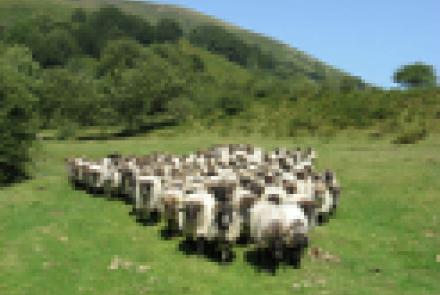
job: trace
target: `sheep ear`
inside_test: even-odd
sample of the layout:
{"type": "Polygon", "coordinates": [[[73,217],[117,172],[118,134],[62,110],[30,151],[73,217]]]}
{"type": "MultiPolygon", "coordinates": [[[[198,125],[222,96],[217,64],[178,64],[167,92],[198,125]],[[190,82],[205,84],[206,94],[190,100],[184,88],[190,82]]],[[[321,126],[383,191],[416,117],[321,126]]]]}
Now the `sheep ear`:
{"type": "Polygon", "coordinates": [[[302,200],[297,203],[301,206],[308,207],[312,207],[316,208],[319,207],[319,203],[317,201],[309,200],[302,200]]]}

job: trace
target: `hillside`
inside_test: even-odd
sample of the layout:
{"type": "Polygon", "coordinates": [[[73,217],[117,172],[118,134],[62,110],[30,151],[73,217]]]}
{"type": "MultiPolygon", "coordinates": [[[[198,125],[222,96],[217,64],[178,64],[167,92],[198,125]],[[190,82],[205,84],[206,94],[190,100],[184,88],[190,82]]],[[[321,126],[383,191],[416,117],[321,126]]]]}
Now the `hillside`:
{"type": "MultiPolygon", "coordinates": [[[[156,106],[148,112],[140,111],[140,117],[157,115],[171,106],[177,114],[193,114],[184,118],[194,122],[195,118],[212,122],[218,114],[237,115],[245,111],[243,122],[249,123],[248,129],[256,124],[250,124],[251,120],[268,125],[253,131],[274,130],[267,120],[261,120],[259,116],[275,115],[281,111],[284,115],[272,119],[284,135],[292,136],[300,127],[314,131],[325,125],[340,128],[351,126],[362,127],[369,126],[385,118],[397,117],[406,104],[399,103],[400,92],[385,93],[382,89],[371,87],[358,78],[344,73],[298,50],[266,36],[254,33],[203,14],[180,7],[140,1],[100,0],[20,0],[0,0],[0,41],[9,46],[17,44],[27,47],[43,72],[44,85],[53,85],[38,92],[41,107],[49,119],[41,125],[45,128],[64,125],[55,122],[67,118],[80,126],[121,125],[127,114],[116,107],[111,111],[119,116],[101,113],[97,102],[112,106],[128,98],[143,104],[150,104],[149,100],[156,94],[156,106]],[[151,92],[145,88],[143,93],[135,93],[134,83],[142,84],[141,78],[149,73],[155,76],[156,82],[175,74],[173,85],[164,85],[164,89],[151,92]],[[155,56],[156,68],[132,68],[145,61],[145,54],[155,56]],[[80,118],[58,114],[55,107],[76,108],[74,114],[85,112],[80,118]],[[120,85],[113,72],[121,73],[122,69],[125,73],[127,85],[120,85]],[[159,63],[168,64],[170,72],[158,74],[159,63]],[[83,105],[69,106],[70,102],[80,99],[87,97],[83,105]],[[135,81],[132,75],[133,70],[138,71],[139,81],[135,81]],[[77,88],[65,91],[65,83],[77,88]],[[163,50],[168,51],[175,61],[170,60],[163,50]],[[122,39],[129,39],[135,42],[115,42],[122,39]],[[98,113],[101,119],[89,119],[98,113]],[[133,89],[132,93],[123,93],[126,89],[133,89]],[[385,97],[390,95],[397,98],[391,100],[385,97]],[[188,73],[195,77],[188,80],[188,73]],[[75,80],[79,85],[68,83],[75,80]],[[159,46],[164,49],[150,49],[159,46]],[[168,92],[164,98],[162,91],[168,92]]],[[[403,95],[422,97],[420,93],[409,92],[403,95]]],[[[138,120],[145,122],[152,118],[138,120]]]]}
{"type": "Polygon", "coordinates": [[[17,20],[17,16],[23,18],[30,16],[33,13],[46,13],[52,15],[57,15],[61,18],[68,16],[73,8],[80,7],[88,9],[96,9],[104,5],[114,5],[120,8],[127,13],[138,15],[147,19],[153,23],[162,18],[170,18],[179,22],[184,30],[186,34],[199,25],[204,25],[211,24],[219,26],[237,35],[250,45],[257,45],[264,52],[271,53],[278,62],[291,74],[291,71],[300,72],[313,80],[320,80],[331,77],[336,79],[347,74],[340,70],[330,66],[303,52],[298,49],[289,46],[277,40],[268,37],[225,22],[210,16],[185,8],[172,5],[159,4],[153,2],[110,0],[44,0],[40,1],[26,0],[17,1],[7,0],[0,0],[0,25],[6,26],[17,20]]]}
{"type": "Polygon", "coordinates": [[[161,128],[175,127],[184,131],[206,130],[223,135],[246,135],[257,134],[269,137],[295,137],[302,134],[317,135],[327,139],[347,128],[369,129],[373,137],[381,137],[389,133],[394,133],[393,143],[414,143],[423,139],[431,132],[438,130],[440,116],[439,91],[435,84],[434,70],[428,65],[408,65],[400,84],[414,86],[402,89],[388,90],[371,87],[358,78],[348,75],[279,42],[189,10],[171,6],[137,2],[66,0],[18,1],[0,0],[0,92],[2,103],[0,115],[0,132],[3,136],[0,153],[6,154],[7,163],[0,172],[0,182],[8,183],[26,175],[25,168],[21,163],[32,159],[27,150],[35,139],[35,134],[47,131],[58,139],[118,137],[139,135],[161,128]],[[419,67],[429,70],[426,77],[417,77],[419,67]]]}

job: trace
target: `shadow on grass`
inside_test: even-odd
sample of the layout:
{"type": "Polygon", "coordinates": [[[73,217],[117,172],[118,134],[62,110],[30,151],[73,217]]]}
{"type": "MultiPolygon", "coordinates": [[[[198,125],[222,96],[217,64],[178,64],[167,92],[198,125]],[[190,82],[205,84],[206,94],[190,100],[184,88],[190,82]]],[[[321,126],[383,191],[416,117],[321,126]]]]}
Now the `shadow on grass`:
{"type": "Polygon", "coordinates": [[[132,200],[126,195],[119,193],[117,193],[113,192],[109,194],[106,194],[102,188],[91,188],[81,183],[75,183],[72,187],[76,190],[81,190],[93,197],[107,199],[105,200],[112,201],[121,202],[127,205],[132,205],[132,200]]]}
{"type": "Polygon", "coordinates": [[[280,261],[274,258],[271,252],[267,249],[253,249],[245,252],[245,260],[254,267],[256,271],[261,272],[263,271],[274,275],[279,267],[280,261]]]}
{"type": "Polygon", "coordinates": [[[102,134],[102,133],[91,134],[79,136],[76,137],[77,140],[112,140],[125,139],[130,137],[134,137],[139,135],[143,135],[147,133],[161,129],[177,126],[177,121],[173,119],[165,120],[145,125],[133,130],[134,129],[125,129],[115,132],[102,134]]]}
{"type": "MultiPolygon", "coordinates": [[[[92,188],[88,187],[84,184],[79,182],[73,184],[71,183],[71,187],[75,190],[82,191],[86,193],[90,196],[94,198],[101,198],[107,201],[114,202],[120,202],[126,205],[128,205],[132,207],[133,203],[131,198],[124,194],[113,191],[110,193],[105,193],[104,189],[100,188],[92,188]]],[[[129,213],[130,216],[136,215],[134,208],[132,208],[132,209],[129,213]]]]}
{"type": "MultiPolygon", "coordinates": [[[[16,185],[20,185],[18,184],[24,183],[33,179],[35,178],[30,175],[28,175],[21,173],[16,173],[12,176],[5,177],[7,178],[5,179],[0,179],[0,189],[2,189],[15,186],[16,185]]],[[[0,173],[2,172],[4,171],[0,171],[0,173]]]]}
{"type": "Polygon", "coordinates": [[[300,248],[293,248],[285,252],[282,259],[278,259],[274,257],[272,252],[267,249],[254,249],[250,250],[245,253],[245,259],[248,263],[254,267],[257,272],[266,272],[275,275],[281,264],[286,264],[296,269],[300,268],[301,261],[304,251],[300,248]]]}
{"type": "Polygon", "coordinates": [[[207,241],[203,239],[198,239],[194,240],[190,239],[185,239],[180,242],[178,246],[178,250],[182,252],[186,255],[197,255],[208,259],[213,262],[223,264],[229,264],[234,261],[235,255],[229,246],[224,252],[225,256],[222,257],[222,252],[219,248],[216,242],[207,241]]]}
{"type": "Polygon", "coordinates": [[[152,213],[147,216],[144,214],[143,214],[134,208],[133,208],[129,215],[134,215],[137,223],[143,226],[153,226],[158,225],[159,221],[160,223],[161,216],[160,212],[153,211],[152,213]]]}
{"type": "Polygon", "coordinates": [[[159,234],[161,238],[165,240],[169,240],[173,238],[176,238],[181,236],[181,234],[180,230],[176,229],[171,229],[167,227],[165,227],[161,229],[159,234]]]}
{"type": "Polygon", "coordinates": [[[266,272],[270,274],[275,275],[280,266],[283,264],[287,265],[296,269],[300,268],[301,264],[301,260],[304,255],[305,250],[308,246],[308,239],[304,238],[301,242],[294,247],[283,247],[282,256],[283,257],[277,258],[274,256],[274,252],[267,248],[254,248],[250,250],[245,253],[245,260],[254,267],[256,271],[261,272],[266,272]]]}
{"type": "Polygon", "coordinates": [[[316,223],[318,226],[322,226],[330,222],[330,219],[335,218],[335,216],[337,212],[335,207],[333,207],[330,211],[329,213],[324,213],[318,214],[316,223]]]}

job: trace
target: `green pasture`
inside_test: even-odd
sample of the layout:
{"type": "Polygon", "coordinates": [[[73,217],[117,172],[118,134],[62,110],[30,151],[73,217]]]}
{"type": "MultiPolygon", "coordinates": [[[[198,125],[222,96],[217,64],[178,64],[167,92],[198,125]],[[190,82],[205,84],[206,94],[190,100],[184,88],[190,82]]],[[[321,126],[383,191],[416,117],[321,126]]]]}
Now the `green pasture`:
{"type": "Polygon", "coordinates": [[[256,137],[220,137],[208,134],[173,136],[149,136],[115,140],[77,141],[41,141],[34,179],[0,190],[0,295],[31,294],[253,294],[440,294],[440,248],[440,136],[433,135],[416,145],[392,145],[388,139],[373,140],[353,132],[323,142],[315,138],[275,139],[256,137]],[[180,239],[164,240],[159,235],[161,226],[146,226],[136,222],[130,214],[130,206],[120,201],[112,201],[72,189],[67,182],[62,159],[73,156],[101,157],[116,150],[124,154],[144,154],[154,151],[177,153],[188,153],[215,143],[249,143],[268,148],[277,147],[312,146],[318,151],[318,169],[332,168],[343,186],[340,208],[328,224],[315,228],[311,235],[311,247],[329,255],[304,255],[300,268],[281,266],[274,275],[246,261],[246,253],[253,247],[235,246],[236,259],[230,264],[221,265],[202,256],[184,254],[178,248],[180,239]],[[115,257],[119,257],[120,263],[117,269],[109,269],[115,257]]]}

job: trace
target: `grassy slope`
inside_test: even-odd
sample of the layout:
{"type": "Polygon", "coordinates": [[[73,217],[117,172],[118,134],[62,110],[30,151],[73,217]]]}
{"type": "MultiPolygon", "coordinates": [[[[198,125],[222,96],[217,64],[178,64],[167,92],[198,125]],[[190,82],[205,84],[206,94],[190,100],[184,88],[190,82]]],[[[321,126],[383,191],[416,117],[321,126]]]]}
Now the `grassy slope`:
{"type": "Polygon", "coordinates": [[[224,83],[228,80],[234,81],[238,83],[244,83],[252,79],[252,75],[250,71],[236,64],[230,62],[222,56],[217,55],[211,53],[207,50],[192,46],[189,42],[184,40],[179,43],[180,47],[185,54],[193,54],[197,55],[201,57],[205,64],[205,74],[215,77],[218,83],[224,83]]]}
{"type": "Polygon", "coordinates": [[[222,26],[240,35],[243,39],[252,44],[257,44],[265,51],[271,52],[280,60],[294,62],[298,67],[303,69],[307,72],[312,72],[318,69],[324,68],[327,73],[332,73],[338,75],[341,71],[329,66],[305,53],[295,48],[289,46],[268,36],[262,35],[222,21],[213,17],[185,8],[172,5],[159,4],[152,2],[132,1],[110,0],[41,0],[37,1],[31,0],[0,0],[0,25],[15,22],[18,18],[27,16],[34,12],[43,12],[57,15],[63,17],[69,14],[69,10],[73,7],[79,7],[95,9],[104,4],[110,4],[118,6],[127,12],[139,15],[145,17],[153,22],[165,17],[172,18],[179,21],[185,30],[187,31],[201,24],[214,24],[222,26]]]}
{"type": "Polygon", "coordinates": [[[437,134],[417,145],[397,147],[381,141],[371,142],[355,137],[336,139],[329,143],[323,143],[311,138],[297,139],[297,144],[314,146],[319,153],[319,168],[330,167],[335,169],[344,187],[342,203],[337,216],[326,225],[315,229],[312,235],[312,246],[319,246],[340,258],[340,263],[317,261],[306,256],[300,269],[280,269],[276,276],[258,272],[249,264],[243,261],[244,248],[236,247],[237,259],[231,265],[221,266],[202,257],[187,256],[177,250],[178,240],[164,241],[158,235],[160,227],[145,227],[135,222],[129,214],[130,208],[118,201],[110,201],[73,190],[67,185],[62,160],[65,156],[80,155],[98,157],[115,150],[128,154],[140,154],[158,150],[179,153],[187,152],[219,142],[249,142],[268,148],[276,146],[293,146],[293,140],[275,140],[256,138],[221,138],[201,135],[167,139],[152,137],[117,141],[63,142],[44,142],[42,146],[44,153],[38,163],[38,172],[35,179],[0,191],[0,294],[232,294],[385,294],[439,294],[440,263],[435,263],[435,255],[440,253],[439,178],[440,172],[440,138],[437,134]],[[106,270],[114,254],[133,262],[127,269],[106,270]],[[293,289],[291,284],[309,280],[311,287],[293,289]],[[134,271],[139,264],[147,265],[152,268],[142,274],[134,271]],[[368,271],[375,268],[381,269],[379,273],[368,271]]]}

